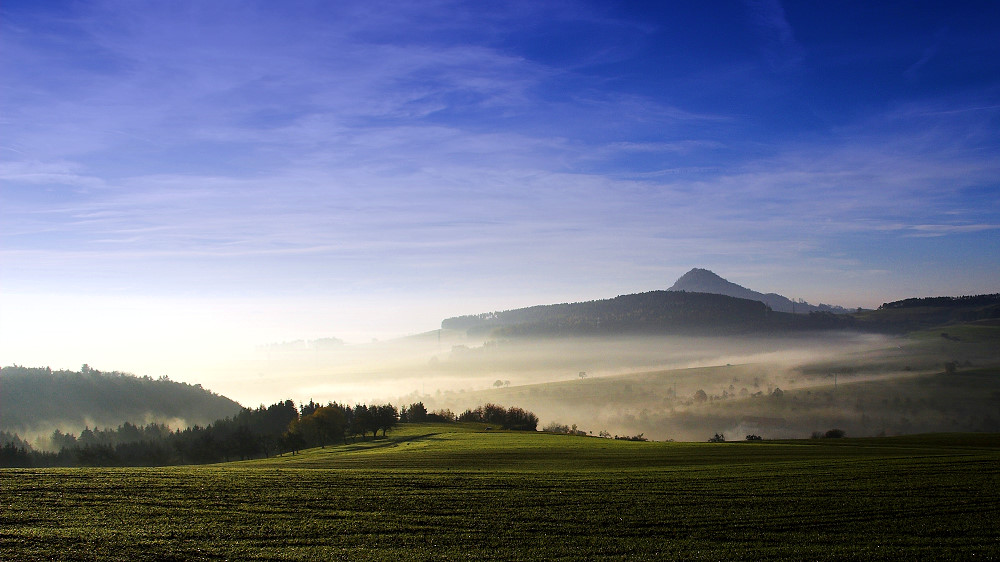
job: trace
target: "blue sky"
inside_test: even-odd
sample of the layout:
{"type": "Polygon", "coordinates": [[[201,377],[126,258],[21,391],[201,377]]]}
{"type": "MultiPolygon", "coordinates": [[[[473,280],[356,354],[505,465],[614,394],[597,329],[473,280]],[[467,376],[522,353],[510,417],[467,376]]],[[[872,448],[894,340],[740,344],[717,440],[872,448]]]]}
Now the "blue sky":
{"type": "Polygon", "coordinates": [[[254,343],[333,336],[355,342],[431,330],[446,316],[545,303],[595,299],[667,287],[691,267],[705,267],[749,288],[823,303],[872,307],[902,297],[1000,292],[1000,2],[350,2],[102,1],[42,2],[7,0],[0,7],[0,295],[3,362],[70,366],[101,359],[103,368],[127,368],[121,347],[156,355],[166,340],[175,354],[207,339],[254,343]]]}

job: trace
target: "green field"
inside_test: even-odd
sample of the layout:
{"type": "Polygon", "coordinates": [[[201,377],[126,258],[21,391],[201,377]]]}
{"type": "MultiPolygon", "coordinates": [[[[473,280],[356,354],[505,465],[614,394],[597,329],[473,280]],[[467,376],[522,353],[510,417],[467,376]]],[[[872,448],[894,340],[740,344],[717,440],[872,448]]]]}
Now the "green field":
{"type": "Polygon", "coordinates": [[[389,439],[306,451],[298,455],[222,465],[149,469],[7,469],[0,471],[0,560],[83,559],[268,559],[272,560],[389,559],[417,560],[500,559],[819,559],[998,559],[1000,548],[1000,434],[967,434],[750,443],[643,443],[558,435],[488,431],[473,425],[407,425],[389,434],[389,439]]]}

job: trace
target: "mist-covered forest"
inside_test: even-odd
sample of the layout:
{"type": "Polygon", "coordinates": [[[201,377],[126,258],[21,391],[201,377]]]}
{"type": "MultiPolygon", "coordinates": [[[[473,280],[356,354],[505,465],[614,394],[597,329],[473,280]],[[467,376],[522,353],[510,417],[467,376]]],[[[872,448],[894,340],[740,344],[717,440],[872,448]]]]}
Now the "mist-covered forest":
{"type": "Polygon", "coordinates": [[[50,436],[40,436],[30,441],[12,432],[0,430],[0,467],[109,466],[157,466],[216,463],[298,453],[302,449],[379,439],[398,424],[428,422],[492,424],[483,428],[516,431],[536,431],[539,419],[534,413],[515,406],[505,407],[491,403],[468,409],[457,415],[448,410],[430,411],[420,402],[399,409],[391,404],[357,404],[353,406],[331,402],[324,405],[311,401],[297,407],[291,399],[254,409],[244,408],[237,414],[208,424],[175,429],[163,424],[153,423],[142,426],[127,422],[113,428],[86,428],[77,434],[54,430],[50,436]]]}
{"type": "Polygon", "coordinates": [[[126,421],[137,424],[162,423],[174,426],[204,425],[239,412],[242,407],[233,400],[205,389],[201,385],[172,381],[165,377],[157,379],[114,371],[106,372],[85,365],[78,371],[15,366],[0,368],[0,430],[24,433],[48,433],[57,428],[76,432],[88,426],[116,426],[126,421]]]}

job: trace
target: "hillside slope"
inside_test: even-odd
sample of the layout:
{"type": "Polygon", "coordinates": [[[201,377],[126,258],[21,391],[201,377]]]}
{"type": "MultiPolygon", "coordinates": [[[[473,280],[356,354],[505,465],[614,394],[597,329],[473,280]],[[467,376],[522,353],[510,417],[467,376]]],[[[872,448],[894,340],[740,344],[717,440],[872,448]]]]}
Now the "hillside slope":
{"type": "Polygon", "coordinates": [[[556,304],[449,318],[442,321],[442,329],[465,331],[470,334],[491,334],[498,337],[632,334],[643,333],[708,336],[813,330],[849,329],[854,327],[854,318],[849,315],[837,315],[827,312],[814,312],[806,315],[776,312],[760,301],[702,292],[653,291],[586,302],[556,304]]]}
{"type": "Polygon", "coordinates": [[[860,312],[854,315],[860,324],[868,328],[883,331],[903,332],[950,326],[975,322],[983,326],[995,326],[1000,324],[1000,294],[986,294],[973,296],[911,298],[882,304],[877,310],[860,312]]]}
{"type": "Polygon", "coordinates": [[[116,372],[103,372],[87,368],[79,372],[10,366],[0,369],[0,430],[24,433],[51,430],[57,427],[64,431],[78,431],[85,427],[114,427],[126,422],[137,424],[153,422],[167,423],[173,427],[197,424],[205,425],[218,419],[234,415],[241,410],[241,406],[232,400],[195,385],[116,372]]]}
{"type": "Polygon", "coordinates": [[[543,305],[520,309],[449,318],[442,322],[442,328],[484,333],[492,331],[503,336],[604,334],[643,331],[730,333],[753,330],[762,326],[766,321],[770,312],[763,303],[719,295],[657,291],[586,302],[543,305]]]}

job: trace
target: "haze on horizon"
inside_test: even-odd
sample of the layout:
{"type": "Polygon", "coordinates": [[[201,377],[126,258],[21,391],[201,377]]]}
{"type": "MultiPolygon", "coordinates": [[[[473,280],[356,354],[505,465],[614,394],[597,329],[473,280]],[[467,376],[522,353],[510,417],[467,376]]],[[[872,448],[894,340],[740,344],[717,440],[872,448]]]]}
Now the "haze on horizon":
{"type": "Polygon", "coordinates": [[[781,3],[776,0],[685,4],[581,2],[288,3],[91,1],[51,4],[14,0],[0,7],[0,363],[77,369],[82,364],[202,384],[224,394],[255,396],[256,377],[282,377],[255,369],[260,345],[335,337],[355,344],[436,330],[445,317],[542,304],[591,300],[666,288],[691,267],[705,267],[742,286],[817,303],[870,307],[906,297],[987,293],[1000,291],[1000,5],[993,2],[900,5],[781,3]]]}

